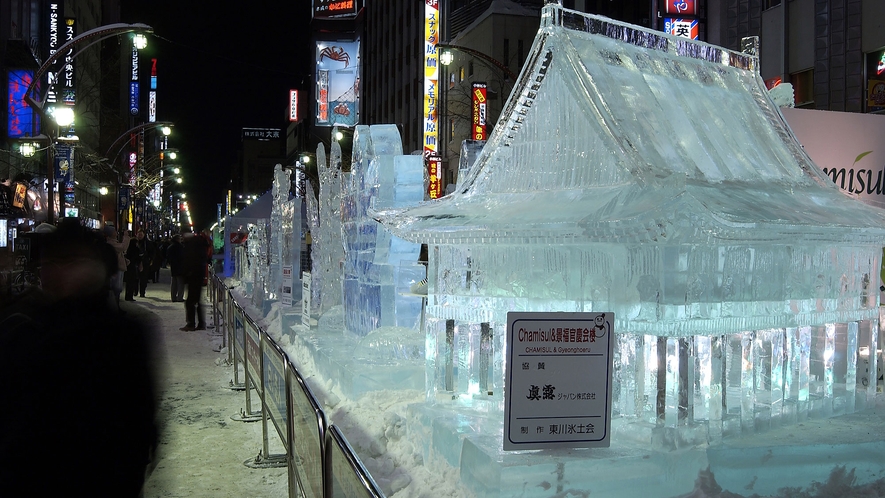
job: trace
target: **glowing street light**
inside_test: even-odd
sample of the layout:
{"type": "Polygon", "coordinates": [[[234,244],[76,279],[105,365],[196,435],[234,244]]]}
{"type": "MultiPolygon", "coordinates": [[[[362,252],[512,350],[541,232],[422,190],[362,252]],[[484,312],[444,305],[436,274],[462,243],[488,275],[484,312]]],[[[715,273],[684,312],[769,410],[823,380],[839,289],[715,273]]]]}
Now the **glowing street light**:
{"type": "Polygon", "coordinates": [[[136,48],[140,50],[146,48],[147,44],[147,38],[141,33],[136,33],[133,37],[133,43],[136,48]]]}
{"type": "Polygon", "coordinates": [[[72,108],[68,106],[61,106],[59,107],[55,107],[52,112],[52,116],[54,120],[59,126],[63,127],[67,127],[71,125],[74,121],[74,112],[72,108]]]}

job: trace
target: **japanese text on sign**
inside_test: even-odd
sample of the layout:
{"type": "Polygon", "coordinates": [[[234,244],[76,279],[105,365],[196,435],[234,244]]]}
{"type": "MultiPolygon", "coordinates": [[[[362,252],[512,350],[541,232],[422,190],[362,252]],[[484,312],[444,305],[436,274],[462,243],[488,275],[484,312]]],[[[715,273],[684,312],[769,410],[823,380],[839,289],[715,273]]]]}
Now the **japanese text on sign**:
{"type": "Polygon", "coordinates": [[[505,374],[505,428],[503,450],[517,450],[549,448],[609,447],[610,432],[612,345],[614,313],[508,313],[507,370],[505,374]]]}

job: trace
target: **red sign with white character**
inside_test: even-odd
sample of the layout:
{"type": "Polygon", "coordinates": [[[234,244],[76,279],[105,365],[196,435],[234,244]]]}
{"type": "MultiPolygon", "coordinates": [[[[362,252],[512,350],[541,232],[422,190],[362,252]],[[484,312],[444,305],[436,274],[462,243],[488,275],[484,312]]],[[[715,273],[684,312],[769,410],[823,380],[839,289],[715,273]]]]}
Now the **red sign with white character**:
{"type": "Polygon", "coordinates": [[[696,0],[666,0],[665,5],[665,13],[668,14],[695,16],[697,15],[697,4],[696,0]]]}

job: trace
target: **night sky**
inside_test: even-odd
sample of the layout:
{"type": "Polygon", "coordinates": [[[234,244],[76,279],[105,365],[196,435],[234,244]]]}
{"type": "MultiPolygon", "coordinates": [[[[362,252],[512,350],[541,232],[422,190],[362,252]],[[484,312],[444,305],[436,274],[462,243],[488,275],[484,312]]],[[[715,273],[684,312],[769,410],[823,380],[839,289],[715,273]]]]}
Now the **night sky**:
{"type": "Polygon", "coordinates": [[[214,2],[122,0],[122,23],[145,23],[153,27],[155,33],[148,37],[148,48],[141,52],[142,71],[149,71],[150,58],[158,58],[157,119],[176,124],[168,146],[179,150],[177,161],[184,171],[184,186],[196,230],[210,227],[216,220],[217,204],[224,202],[232,167],[237,161],[241,127],[282,128],[287,125],[286,113],[289,88],[305,90],[310,86],[308,62],[313,58],[308,27],[311,2],[306,0],[274,1],[214,2]]]}

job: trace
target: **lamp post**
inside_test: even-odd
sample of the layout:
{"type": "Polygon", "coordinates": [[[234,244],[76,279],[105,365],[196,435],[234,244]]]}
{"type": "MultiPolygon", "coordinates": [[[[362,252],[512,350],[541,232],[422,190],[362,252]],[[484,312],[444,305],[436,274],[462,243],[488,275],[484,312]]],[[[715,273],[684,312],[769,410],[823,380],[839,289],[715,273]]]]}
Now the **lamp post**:
{"type": "MultiPolygon", "coordinates": [[[[58,158],[57,149],[57,141],[76,141],[76,137],[60,137],[57,129],[55,140],[50,136],[49,146],[47,150],[47,223],[54,225],[55,221],[56,201],[55,203],[56,191],[55,158],[58,158]],[[56,153],[54,157],[53,153],[54,148],[56,153]]],[[[52,114],[52,118],[56,121],[57,127],[69,127],[74,121],[74,115],[73,110],[69,107],[59,107],[52,114]]],[[[70,162],[72,154],[67,146],[65,150],[70,155],[66,158],[60,159],[59,169],[65,171],[71,166],[70,162]]],[[[61,198],[61,191],[59,188],[59,207],[64,207],[64,202],[61,198]]]]}

